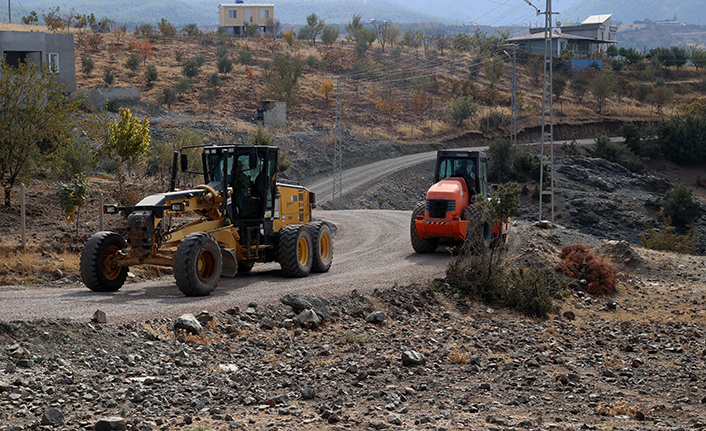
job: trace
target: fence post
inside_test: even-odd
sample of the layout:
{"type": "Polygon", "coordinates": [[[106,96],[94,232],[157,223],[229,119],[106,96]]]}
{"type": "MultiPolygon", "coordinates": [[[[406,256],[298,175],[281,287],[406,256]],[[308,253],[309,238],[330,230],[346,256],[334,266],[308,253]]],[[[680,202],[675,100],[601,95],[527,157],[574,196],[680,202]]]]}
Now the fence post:
{"type": "Polygon", "coordinates": [[[99,220],[99,231],[103,231],[104,229],[104,209],[103,211],[104,205],[104,196],[102,192],[100,195],[99,220]]]}
{"type": "Polygon", "coordinates": [[[26,251],[26,201],[25,184],[21,182],[21,245],[23,252],[26,251]]]}

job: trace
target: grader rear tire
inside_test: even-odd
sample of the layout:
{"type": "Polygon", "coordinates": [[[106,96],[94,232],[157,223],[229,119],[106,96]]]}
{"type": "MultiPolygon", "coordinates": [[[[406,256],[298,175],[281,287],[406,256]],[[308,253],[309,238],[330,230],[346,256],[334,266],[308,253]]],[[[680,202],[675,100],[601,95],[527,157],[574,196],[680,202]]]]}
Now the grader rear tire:
{"type": "Polygon", "coordinates": [[[423,216],[425,209],[425,203],[419,203],[415,208],[412,214],[411,220],[410,231],[411,244],[416,253],[430,253],[436,250],[439,242],[439,238],[423,238],[419,237],[415,222],[416,217],[423,216]]]}
{"type": "Polygon", "coordinates": [[[292,277],[305,277],[311,272],[313,260],[313,251],[311,235],[306,226],[298,225],[289,225],[283,229],[279,239],[278,252],[278,260],[285,275],[292,277]]]}
{"type": "Polygon", "coordinates": [[[313,258],[311,272],[318,273],[327,272],[331,267],[334,251],[332,234],[328,225],[324,222],[316,222],[309,225],[312,239],[313,258]]]}
{"type": "Polygon", "coordinates": [[[196,232],[186,236],[178,246],[174,259],[174,275],[178,289],[187,296],[205,296],[210,294],[215,288],[220,278],[222,267],[222,255],[218,244],[212,236],[204,232],[196,232]]]}
{"type": "Polygon", "coordinates": [[[114,261],[117,253],[126,247],[126,242],[119,234],[111,232],[103,231],[92,235],[86,243],[82,251],[80,261],[80,272],[82,281],[90,290],[98,292],[116,292],[122,287],[127,277],[128,272],[128,268],[117,266],[114,261]]]}

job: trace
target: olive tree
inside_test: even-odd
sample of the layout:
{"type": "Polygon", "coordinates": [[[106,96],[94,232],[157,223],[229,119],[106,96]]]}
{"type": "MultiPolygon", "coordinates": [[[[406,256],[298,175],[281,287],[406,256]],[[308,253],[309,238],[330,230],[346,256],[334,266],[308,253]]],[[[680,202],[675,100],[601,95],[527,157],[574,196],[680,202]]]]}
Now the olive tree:
{"type": "Polygon", "coordinates": [[[4,190],[4,205],[8,208],[11,204],[11,191],[17,181],[29,178],[35,168],[44,166],[43,161],[55,151],[69,141],[74,120],[74,115],[80,104],[80,99],[73,100],[64,93],[66,85],[58,82],[52,72],[46,67],[40,67],[31,62],[21,62],[15,66],[10,66],[3,58],[0,62],[0,136],[0,183],[4,190]]]}

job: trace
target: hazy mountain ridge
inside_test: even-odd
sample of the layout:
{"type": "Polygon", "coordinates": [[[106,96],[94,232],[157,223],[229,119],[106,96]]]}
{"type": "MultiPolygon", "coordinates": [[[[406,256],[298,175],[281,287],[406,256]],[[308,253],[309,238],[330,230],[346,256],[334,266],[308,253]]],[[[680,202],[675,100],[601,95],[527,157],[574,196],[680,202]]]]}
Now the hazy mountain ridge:
{"type": "Polygon", "coordinates": [[[677,20],[692,24],[706,24],[706,3],[702,0],[674,0],[667,2],[660,0],[625,0],[617,2],[613,0],[578,0],[562,10],[559,16],[559,20],[564,21],[581,22],[589,16],[596,14],[613,14],[613,19],[621,21],[626,24],[641,20],[648,19],[655,21],[659,20],[672,19],[676,16],[677,20]]]}
{"type": "MultiPolygon", "coordinates": [[[[20,23],[22,17],[27,15],[32,11],[36,11],[42,20],[42,11],[48,11],[50,7],[59,6],[62,13],[72,11],[83,14],[94,14],[97,18],[108,17],[119,23],[133,24],[146,22],[155,23],[164,18],[177,25],[195,22],[201,26],[218,26],[218,6],[222,1],[204,0],[175,0],[168,3],[158,0],[146,0],[138,3],[122,0],[107,2],[98,2],[86,0],[70,0],[54,5],[48,5],[44,0],[25,0],[21,5],[12,3],[12,19],[13,23],[20,23]]],[[[281,1],[263,0],[275,4],[275,18],[286,24],[306,24],[306,15],[316,13],[329,24],[344,24],[350,22],[352,14],[361,14],[366,21],[371,18],[386,19],[396,22],[438,22],[450,24],[459,23],[460,21],[412,10],[385,0],[369,3],[353,0],[325,1],[298,0],[290,1],[281,1]]],[[[8,18],[7,9],[1,8],[0,13],[0,20],[7,22],[8,18]]]]}
{"type": "MultiPolygon", "coordinates": [[[[247,0],[245,1],[275,3],[275,17],[285,24],[306,24],[305,16],[314,12],[330,24],[344,24],[349,22],[353,14],[360,14],[366,22],[371,18],[401,23],[436,22],[447,24],[472,24],[498,26],[512,24],[522,25],[537,20],[532,8],[521,0],[512,0],[506,4],[500,4],[486,0],[473,0],[461,3],[454,0],[439,0],[432,3],[421,0],[247,0]]],[[[40,0],[25,0],[21,4],[11,0],[13,22],[20,23],[22,17],[35,10],[41,16],[41,11],[58,5],[62,12],[75,11],[82,14],[95,14],[97,18],[106,16],[120,23],[132,24],[146,22],[156,23],[163,17],[178,25],[194,22],[202,26],[216,26],[218,21],[218,4],[236,0],[175,0],[169,3],[159,0],[145,0],[138,3],[125,0],[117,0],[109,2],[98,2],[94,0],[65,0],[60,3],[50,3],[40,0]]],[[[553,10],[561,10],[577,0],[565,0],[553,6],[553,10]]],[[[0,20],[7,22],[7,9],[0,7],[0,20]]],[[[533,1],[540,9],[544,9],[544,0],[533,1]]]]}

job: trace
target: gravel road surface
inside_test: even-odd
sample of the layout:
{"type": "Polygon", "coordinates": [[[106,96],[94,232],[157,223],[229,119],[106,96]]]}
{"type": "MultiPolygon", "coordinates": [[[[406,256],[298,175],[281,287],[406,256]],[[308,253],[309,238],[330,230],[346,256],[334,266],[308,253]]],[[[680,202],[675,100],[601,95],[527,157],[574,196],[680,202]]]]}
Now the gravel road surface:
{"type": "MultiPolygon", "coordinates": [[[[424,162],[435,160],[437,151],[429,151],[421,153],[386,159],[357,167],[343,170],[341,174],[342,178],[342,194],[345,195],[360,187],[370,184],[394,172],[400,171],[424,162]]],[[[327,176],[309,184],[304,184],[317,195],[317,203],[321,205],[330,201],[332,197],[332,176],[327,176]]],[[[458,148],[455,150],[488,151],[488,145],[478,147],[458,148]]],[[[577,145],[588,145],[595,144],[595,139],[580,139],[576,141],[577,145]]],[[[555,147],[564,144],[569,144],[573,141],[554,141],[555,147]]],[[[621,142],[624,138],[616,137],[611,137],[612,142],[621,142]]],[[[540,142],[521,144],[521,146],[531,146],[540,145],[540,142]]]]}
{"type": "Polygon", "coordinates": [[[215,291],[208,297],[192,298],[183,296],[176,286],[173,277],[167,276],[148,282],[129,283],[116,293],[93,293],[82,285],[3,287],[0,291],[0,321],[54,318],[89,319],[97,309],[104,311],[110,321],[131,321],[165,317],[176,317],[185,312],[197,313],[204,309],[222,311],[237,306],[243,308],[250,302],[261,304],[276,303],[284,293],[297,292],[329,296],[342,294],[352,290],[366,291],[441,275],[451,255],[442,251],[431,255],[416,255],[411,248],[409,238],[409,220],[412,213],[405,211],[392,211],[351,210],[345,211],[316,211],[313,216],[331,221],[338,226],[333,263],[330,272],[299,279],[284,278],[277,263],[257,264],[251,273],[222,279],[215,291]]]}

